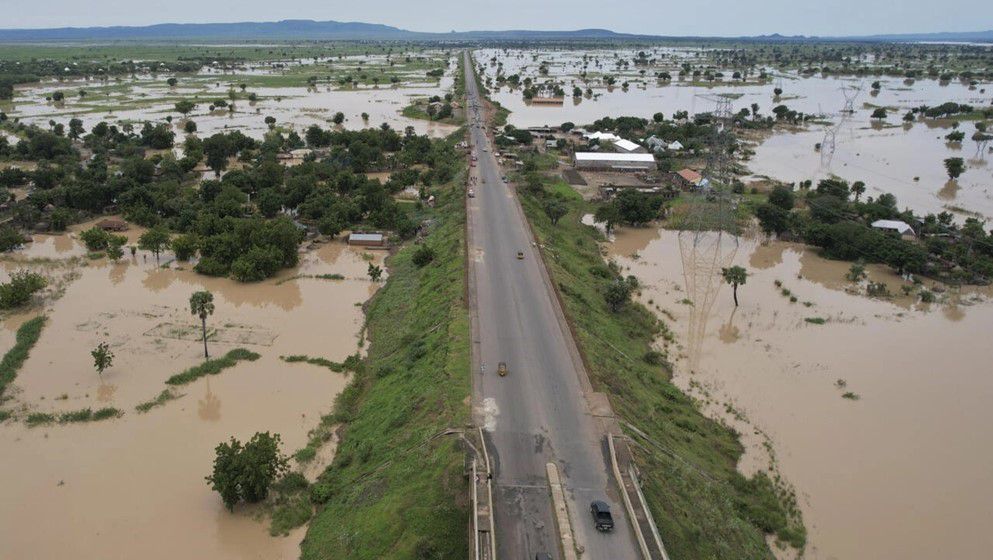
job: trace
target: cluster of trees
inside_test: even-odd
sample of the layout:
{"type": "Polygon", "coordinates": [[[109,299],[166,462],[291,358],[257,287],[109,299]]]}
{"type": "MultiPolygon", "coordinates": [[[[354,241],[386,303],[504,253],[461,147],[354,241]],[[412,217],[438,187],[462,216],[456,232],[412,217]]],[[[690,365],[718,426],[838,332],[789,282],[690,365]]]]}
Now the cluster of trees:
{"type": "Polygon", "coordinates": [[[288,471],[288,460],[280,451],[279,447],[281,440],[279,435],[262,432],[256,434],[245,444],[234,438],[227,442],[219,444],[215,449],[216,456],[214,462],[212,474],[205,478],[212,489],[219,493],[226,507],[231,511],[241,501],[252,503],[260,502],[268,496],[271,485],[288,471]]]}
{"type": "Polygon", "coordinates": [[[899,211],[896,198],[891,193],[860,200],[867,188],[861,181],[851,184],[839,179],[826,179],[819,182],[815,189],[804,191],[802,208],[790,186],[776,186],[770,194],[769,200],[755,210],[763,231],[802,241],[821,248],[825,256],[836,259],[883,263],[902,273],[918,273],[960,282],[987,283],[993,280],[993,235],[983,229],[983,223],[971,217],[960,227],[954,223],[952,215],[946,212],[936,215],[930,214],[919,220],[909,210],[899,211]],[[897,235],[872,228],[870,224],[879,219],[899,220],[911,224],[918,224],[920,242],[902,239],[897,235]]]}
{"type": "MultiPolygon", "coordinates": [[[[146,151],[173,145],[173,133],[168,124],[146,124],[138,130],[101,123],[75,140],[35,127],[18,126],[25,138],[14,145],[0,144],[0,156],[38,162],[34,171],[11,170],[0,172],[0,188],[35,185],[28,197],[12,205],[12,225],[32,229],[43,223],[57,231],[90,215],[118,210],[130,221],[153,229],[139,243],[140,248],[156,253],[172,248],[181,261],[201,256],[195,268],[203,274],[228,276],[245,281],[260,280],[297,263],[297,249],[308,226],[333,236],[348,228],[361,226],[393,231],[403,238],[416,234],[417,224],[392,195],[409,186],[445,183],[455,177],[458,161],[452,143],[415,135],[411,128],[401,135],[387,126],[359,131],[327,130],[314,125],[302,137],[271,132],[260,142],[239,132],[219,133],[203,139],[188,135],[179,159],[171,153],[148,155],[146,151]],[[279,153],[307,145],[316,152],[300,165],[285,168],[276,157],[279,153]],[[219,175],[235,161],[240,165],[214,180],[201,180],[194,170],[203,162],[219,175]],[[384,184],[366,177],[366,171],[393,170],[392,178],[384,184]],[[84,161],[80,154],[80,144],[93,154],[84,161]]],[[[100,230],[84,232],[84,241],[93,250],[119,251],[119,239],[100,230]]],[[[18,235],[8,235],[3,248],[12,248],[21,242],[18,235]]]]}

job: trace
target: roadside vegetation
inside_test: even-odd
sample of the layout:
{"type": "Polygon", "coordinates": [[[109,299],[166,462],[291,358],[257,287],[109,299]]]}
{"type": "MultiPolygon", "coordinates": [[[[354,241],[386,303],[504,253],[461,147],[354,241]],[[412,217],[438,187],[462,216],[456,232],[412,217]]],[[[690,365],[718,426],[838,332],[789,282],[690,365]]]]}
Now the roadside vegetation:
{"type": "Polygon", "coordinates": [[[460,559],[467,556],[466,526],[468,498],[462,471],[464,454],[454,437],[441,435],[446,429],[464,427],[469,419],[469,323],[464,297],[464,217],[461,186],[434,189],[439,204],[431,216],[436,222],[421,244],[433,248],[434,258],[420,266],[415,261],[419,246],[406,246],[388,259],[389,279],[367,305],[366,327],[371,344],[364,365],[357,370],[350,385],[338,396],[331,418],[340,425],[341,438],[333,462],[311,487],[310,498],[319,507],[302,545],[303,559],[334,558],[372,559],[385,558],[419,558],[460,559]]]}

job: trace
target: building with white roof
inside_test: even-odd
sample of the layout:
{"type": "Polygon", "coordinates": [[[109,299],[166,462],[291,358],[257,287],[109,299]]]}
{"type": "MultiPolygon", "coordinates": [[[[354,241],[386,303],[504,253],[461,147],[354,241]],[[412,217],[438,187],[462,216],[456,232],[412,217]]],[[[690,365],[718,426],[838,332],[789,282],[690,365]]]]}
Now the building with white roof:
{"type": "Polygon", "coordinates": [[[656,163],[653,155],[644,153],[615,153],[593,152],[576,152],[575,158],[576,169],[588,170],[631,171],[651,171],[656,169],[656,163]]]}

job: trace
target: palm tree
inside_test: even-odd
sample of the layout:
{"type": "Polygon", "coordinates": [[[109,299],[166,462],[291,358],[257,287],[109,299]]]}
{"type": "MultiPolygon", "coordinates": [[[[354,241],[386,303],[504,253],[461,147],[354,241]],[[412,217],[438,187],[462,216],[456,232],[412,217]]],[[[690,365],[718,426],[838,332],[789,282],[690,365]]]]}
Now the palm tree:
{"type": "Polygon", "coordinates": [[[725,282],[732,285],[734,301],[736,307],[738,306],[737,289],[739,285],[744,285],[747,280],[747,272],[742,266],[733,266],[729,268],[722,268],[722,275],[725,282]]]}
{"type": "Polygon", "coordinates": [[[199,291],[192,294],[190,298],[190,306],[191,314],[200,317],[202,324],[202,333],[205,358],[209,358],[207,344],[206,320],[208,316],[213,314],[215,308],[213,302],[213,296],[211,292],[207,291],[199,291]]]}

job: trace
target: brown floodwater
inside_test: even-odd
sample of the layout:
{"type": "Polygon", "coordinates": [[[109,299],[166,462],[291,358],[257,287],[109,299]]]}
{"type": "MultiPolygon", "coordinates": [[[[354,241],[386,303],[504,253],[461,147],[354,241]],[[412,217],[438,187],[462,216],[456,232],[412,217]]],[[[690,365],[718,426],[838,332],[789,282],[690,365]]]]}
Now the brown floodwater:
{"type": "Polygon", "coordinates": [[[644,284],[639,298],[669,323],[677,337],[669,350],[675,361],[675,383],[700,399],[706,412],[739,429],[747,451],[738,467],[745,473],[776,467],[796,491],[810,537],[806,557],[815,559],[946,558],[988,558],[993,539],[988,529],[993,510],[993,378],[989,375],[993,349],[988,342],[993,320],[989,289],[968,289],[944,294],[940,303],[925,305],[899,291],[905,281],[881,267],[868,267],[869,279],[886,283],[899,297],[889,300],[868,298],[844,278],[849,264],[825,260],[807,247],[783,243],[767,244],[710,233],[697,235],[652,228],[620,231],[607,247],[612,256],[644,284]],[[739,288],[740,307],[735,310],[730,287],[722,282],[719,269],[734,264],[747,267],[748,282],[739,288]],[[825,318],[824,325],[808,323],[807,318],[825,318]],[[796,304],[782,294],[783,287],[797,298],[796,304]],[[858,396],[858,401],[841,397],[848,391],[858,396]],[[730,404],[739,414],[728,414],[724,405],[730,404]]]}
{"type": "MultiPolygon", "coordinates": [[[[301,255],[301,265],[263,283],[249,284],[199,276],[191,271],[157,267],[152,259],[126,257],[116,264],[107,261],[3,262],[0,277],[26,265],[57,278],[67,262],[75,263],[75,279],[67,282],[63,296],[43,304],[49,322],[9,392],[15,399],[4,406],[18,415],[0,425],[0,478],[6,481],[0,508],[0,558],[134,558],[297,559],[303,530],[272,538],[259,507],[240,506],[230,514],[203,480],[211,468],[215,445],[233,436],[245,440],[258,430],[280,433],[287,455],[305,445],[308,433],[328,411],[348,378],[319,367],[281,362],[280,355],[302,354],[340,360],[360,349],[361,305],[378,287],[365,277],[367,261],[382,262],[383,253],[363,254],[338,241],[317,245],[301,255]],[[207,325],[215,331],[209,346],[213,357],[239,346],[258,352],[262,357],[178,388],[182,397],[141,415],[133,409],[165,389],[164,379],[202,361],[197,321],[187,309],[190,293],[204,288],[214,292],[216,308],[207,325]],[[122,418],[94,423],[27,428],[21,421],[27,412],[56,412],[113,406],[126,412],[122,418]],[[116,356],[112,367],[99,376],[93,368],[89,350],[105,340],[116,356]],[[323,280],[312,275],[343,274],[344,280],[323,280]]],[[[4,352],[13,344],[13,331],[38,310],[3,317],[0,337],[4,352]]],[[[333,446],[319,453],[325,462],[333,451],[333,446]]],[[[312,476],[320,469],[305,469],[312,476]]]]}

